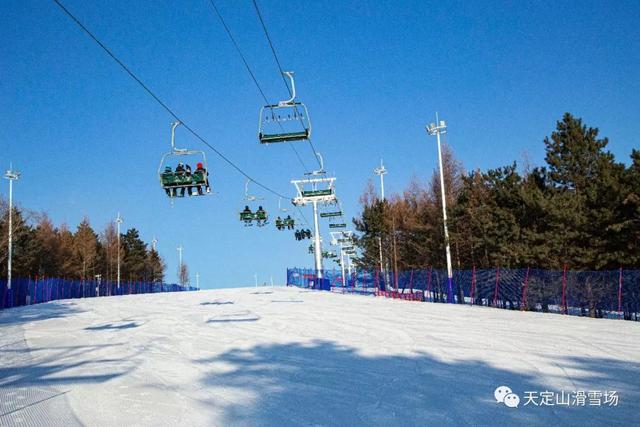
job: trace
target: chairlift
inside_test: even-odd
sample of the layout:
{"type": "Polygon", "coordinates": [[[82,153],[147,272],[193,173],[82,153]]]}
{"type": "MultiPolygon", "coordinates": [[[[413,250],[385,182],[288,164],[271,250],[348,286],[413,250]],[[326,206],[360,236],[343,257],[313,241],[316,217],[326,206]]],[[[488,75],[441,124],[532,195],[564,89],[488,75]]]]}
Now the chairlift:
{"type": "Polygon", "coordinates": [[[245,195],[244,200],[246,204],[244,209],[239,212],[239,217],[246,227],[252,226],[254,221],[258,227],[262,227],[268,224],[268,214],[261,205],[258,208],[255,212],[252,211],[249,205],[258,200],[263,200],[263,198],[259,198],[249,193],[249,185],[250,181],[248,178],[245,184],[245,195]]]}
{"type": "Polygon", "coordinates": [[[171,151],[162,155],[157,173],[161,186],[169,198],[185,197],[185,191],[188,196],[200,196],[212,194],[210,189],[208,176],[209,172],[207,160],[204,151],[179,148],[175,147],[175,129],[182,123],[176,120],[171,127],[171,151]],[[196,171],[192,171],[187,163],[180,160],[186,156],[195,156],[198,158],[196,171]],[[174,171],[171,160],[175,158],[176,169],[174,171]]]}
{"type": "Polygon", "coordinates": [[[278,104],[261,106],[260,112],[258,134],[260,143],[265,144],[294,141],[309,139],[311,135],[311,124],[307,108],[303,103],[295,101],[296,95],[295,84],[292,71],[287,71],[282,74],[290,78],[291,86],[291,98],[283,101],[279,101],[278,104]],[[300,123],[302,130],[293,130],[296,125],[287,123],[288,122],[295,121],[300,123]]]}

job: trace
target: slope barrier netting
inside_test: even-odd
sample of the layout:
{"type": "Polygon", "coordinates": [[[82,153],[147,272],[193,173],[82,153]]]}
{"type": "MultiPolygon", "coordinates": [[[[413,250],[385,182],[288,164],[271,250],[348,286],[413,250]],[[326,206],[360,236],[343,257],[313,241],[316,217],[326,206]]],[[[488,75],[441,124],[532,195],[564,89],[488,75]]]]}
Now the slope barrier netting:
{"type": "Polygon", "coordinates": [[[433,268],[398,272],[376,270],[372,271],[360,270],[345,275],[344,282],[340,270],[324,270],[322,279],[316,279],[315,269],[292,268],[287,270],[287,285],[308,288],[376,295],[402,299],[444,303],[451,302],[460,304],[479,305],[505,309],[550,312],[581,316],[619,318],[640,321],[640,270],[578,271],[554,271],[534,269],[491,269],[453,270],[452,290],[450,292],[446,270],[433,268]]]}
{"type": "Polygon", "coordinates": [[[197,288],[173,284],[134,282],[121,282],[120,287],[115,283],[100,281],[86,281],[52,278],[24,279],[13,279],[11,289],[8,289],[7,280],[0,280],[0,309],[41,303],[56,300],[80,298],[89,298],[101,296],[112,296],[138,294],[170,292],[193,291],[197,288]]]}

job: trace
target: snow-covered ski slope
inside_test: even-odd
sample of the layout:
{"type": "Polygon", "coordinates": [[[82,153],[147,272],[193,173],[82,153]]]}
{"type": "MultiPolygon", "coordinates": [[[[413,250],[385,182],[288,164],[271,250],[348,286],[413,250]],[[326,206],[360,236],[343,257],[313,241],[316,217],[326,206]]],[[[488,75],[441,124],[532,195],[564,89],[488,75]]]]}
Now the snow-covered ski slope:
{"type": "Polygon", "coordinates": [[[485,425],[638,425],[640,410],[640,324],[634,322],[506,311],[488,308],[412,302],[284,288],[249,288],[183,293],[143,295],[63,301],[8,310],[0,313],[0,425],[179,426],[396,425],[400,426],[485,425]],[[617,391],[618,406],[592,406],[588,399],[583,406],[525,406],[525,392],[617,391]],[[495,401],[494,390],[504,384],[520,397],[520,406],[513,409],[495,401]]]}

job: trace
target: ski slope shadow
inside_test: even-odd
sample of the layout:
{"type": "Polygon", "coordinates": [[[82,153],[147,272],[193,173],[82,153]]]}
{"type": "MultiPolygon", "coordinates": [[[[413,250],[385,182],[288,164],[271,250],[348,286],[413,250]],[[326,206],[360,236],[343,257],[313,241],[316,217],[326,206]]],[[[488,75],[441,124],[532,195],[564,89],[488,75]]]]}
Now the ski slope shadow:
{"type": "Polygon", "coordinates": [[[260,320],[260,316],[255,314],[248,310],[244,310],[238,312],[221,314],[216,317],[210,319],[205,322],[209,324],[222,323],[245,322],[254,322],[260,320]]]}
{"type": "Polygon", "coordinates": [[[210,305],[230,305],[235,303],[232,301],[209,301],[207,302],[202,302],[199,304],[203,306],[210,305]]]}
{"type": "Polygon", "coordinates": [[[640,376],[640,365],[617,362],[612,370],[605,368],[613,362],[606,359],[575,358],[554,361],[555,365],[571,367],[581,373],[582,385],[587,390],[617,390],[623,402],[617,407],[580,407],[524,406],[524,391],[554,390],[534,376],[498,368],[482,361],[443,361],[421,351],[408,356],[389,355],[379,356],[363,355],[351,348],[324,341],[310,343],[258,345],[246,350],[234,349],[216,357],[198,360],[203,366],[221,364],[226,367],[223,372],[206,374],[201,381],[210,390],[211,398],[202,404],[223,406],[223,418],[214,421],[221,425],[283,426],[296,425],[402,426],[483,425],[537,425],[620,424],[633,425],[637,420],[640,400],[638,395],[640,376]],[[501,385],[508,385],[522,398],[519,408],[509,408],[494,399],[494,390],[501,385]],[[228,398],[230,392],[245,397],[236,401],[228,398]]]}
{"type": "MultiPolygon", "coordinates": [[[[94,345],[50,346],[28,347],[21,325],[9,325],[5,322],[0,324],[0,383],[0,426],[35,425],[60,426],[70,427],[82,424],[75,416],[66,399],[65,395],[78,383],[104,383],[115,378],[129,373],[135,368],[130,359],[122,357],[103,357],[96,355],[106,349],[117,355],[121,343],[94,345]]],[[[52,312],[49,307],[45,310],[49,319],[62,314],[57,309],[52,312]]],[[[26,316],[30,321],[34,321],[34,317],[26,316]]],[[[44,315],[37,320],[44,320],[44,315]]]]}
{"type": "Polygon", "coordinates": [[[117,348],[121,343],[93,345],[86,345],[34,348],[29,348],[21,343],[18,342],[0,349],[0,388],[39,386],[58,386],[68,384],[87,382],[101,383],[126,374],[133,370],[133,366],[129,358],[95,358],[90,355],[94,352],[99,352],[107,348],[117,348]],[[40,352],[46,356],[39,356],[40,352]]]}
{"type": "Polygon", "coordinates": [[[93,331],[111,330],[109,331],[117,330],[122,330],[136,328],[142,325],[136,322],[128,322],[130,323],[115,324],[111,323],[103,325],[95,326],[91,326],[84,328],[84,330],[93,331]]]}
{"type": "Polygon", "coordinates": [[[74,314],[82,313],[84,310],[80,309],[75,303],[66,301],[64,302],[54,302],[44,303],[28,306],[22,306],[0,310],[0,331],[5,327],[13,325],[65,317],[74,314]]]}

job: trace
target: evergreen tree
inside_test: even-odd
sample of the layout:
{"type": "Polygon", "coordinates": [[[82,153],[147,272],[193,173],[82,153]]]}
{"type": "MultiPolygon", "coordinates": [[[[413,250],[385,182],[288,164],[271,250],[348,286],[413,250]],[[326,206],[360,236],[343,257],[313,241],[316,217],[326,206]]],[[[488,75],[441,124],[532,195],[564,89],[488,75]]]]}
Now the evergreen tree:
{"type": "Polygon", "coordinates": [[[164,273],[166,266],[164,262],[158,253],[155,249],[151,249],[148,253],[146,262],[145,273],[145,281],[156,283],[162,283],[164,280],[164,273]]]}
{"type": "Polygon", "coordinates": [[[134,228],[130,228],[121,238],[124,253],[122,267],[122,276],[123,280],[141,281],[145,280],[145,269],[148,257],[146,245],[139,237],[139,232],[134,228]]]}

